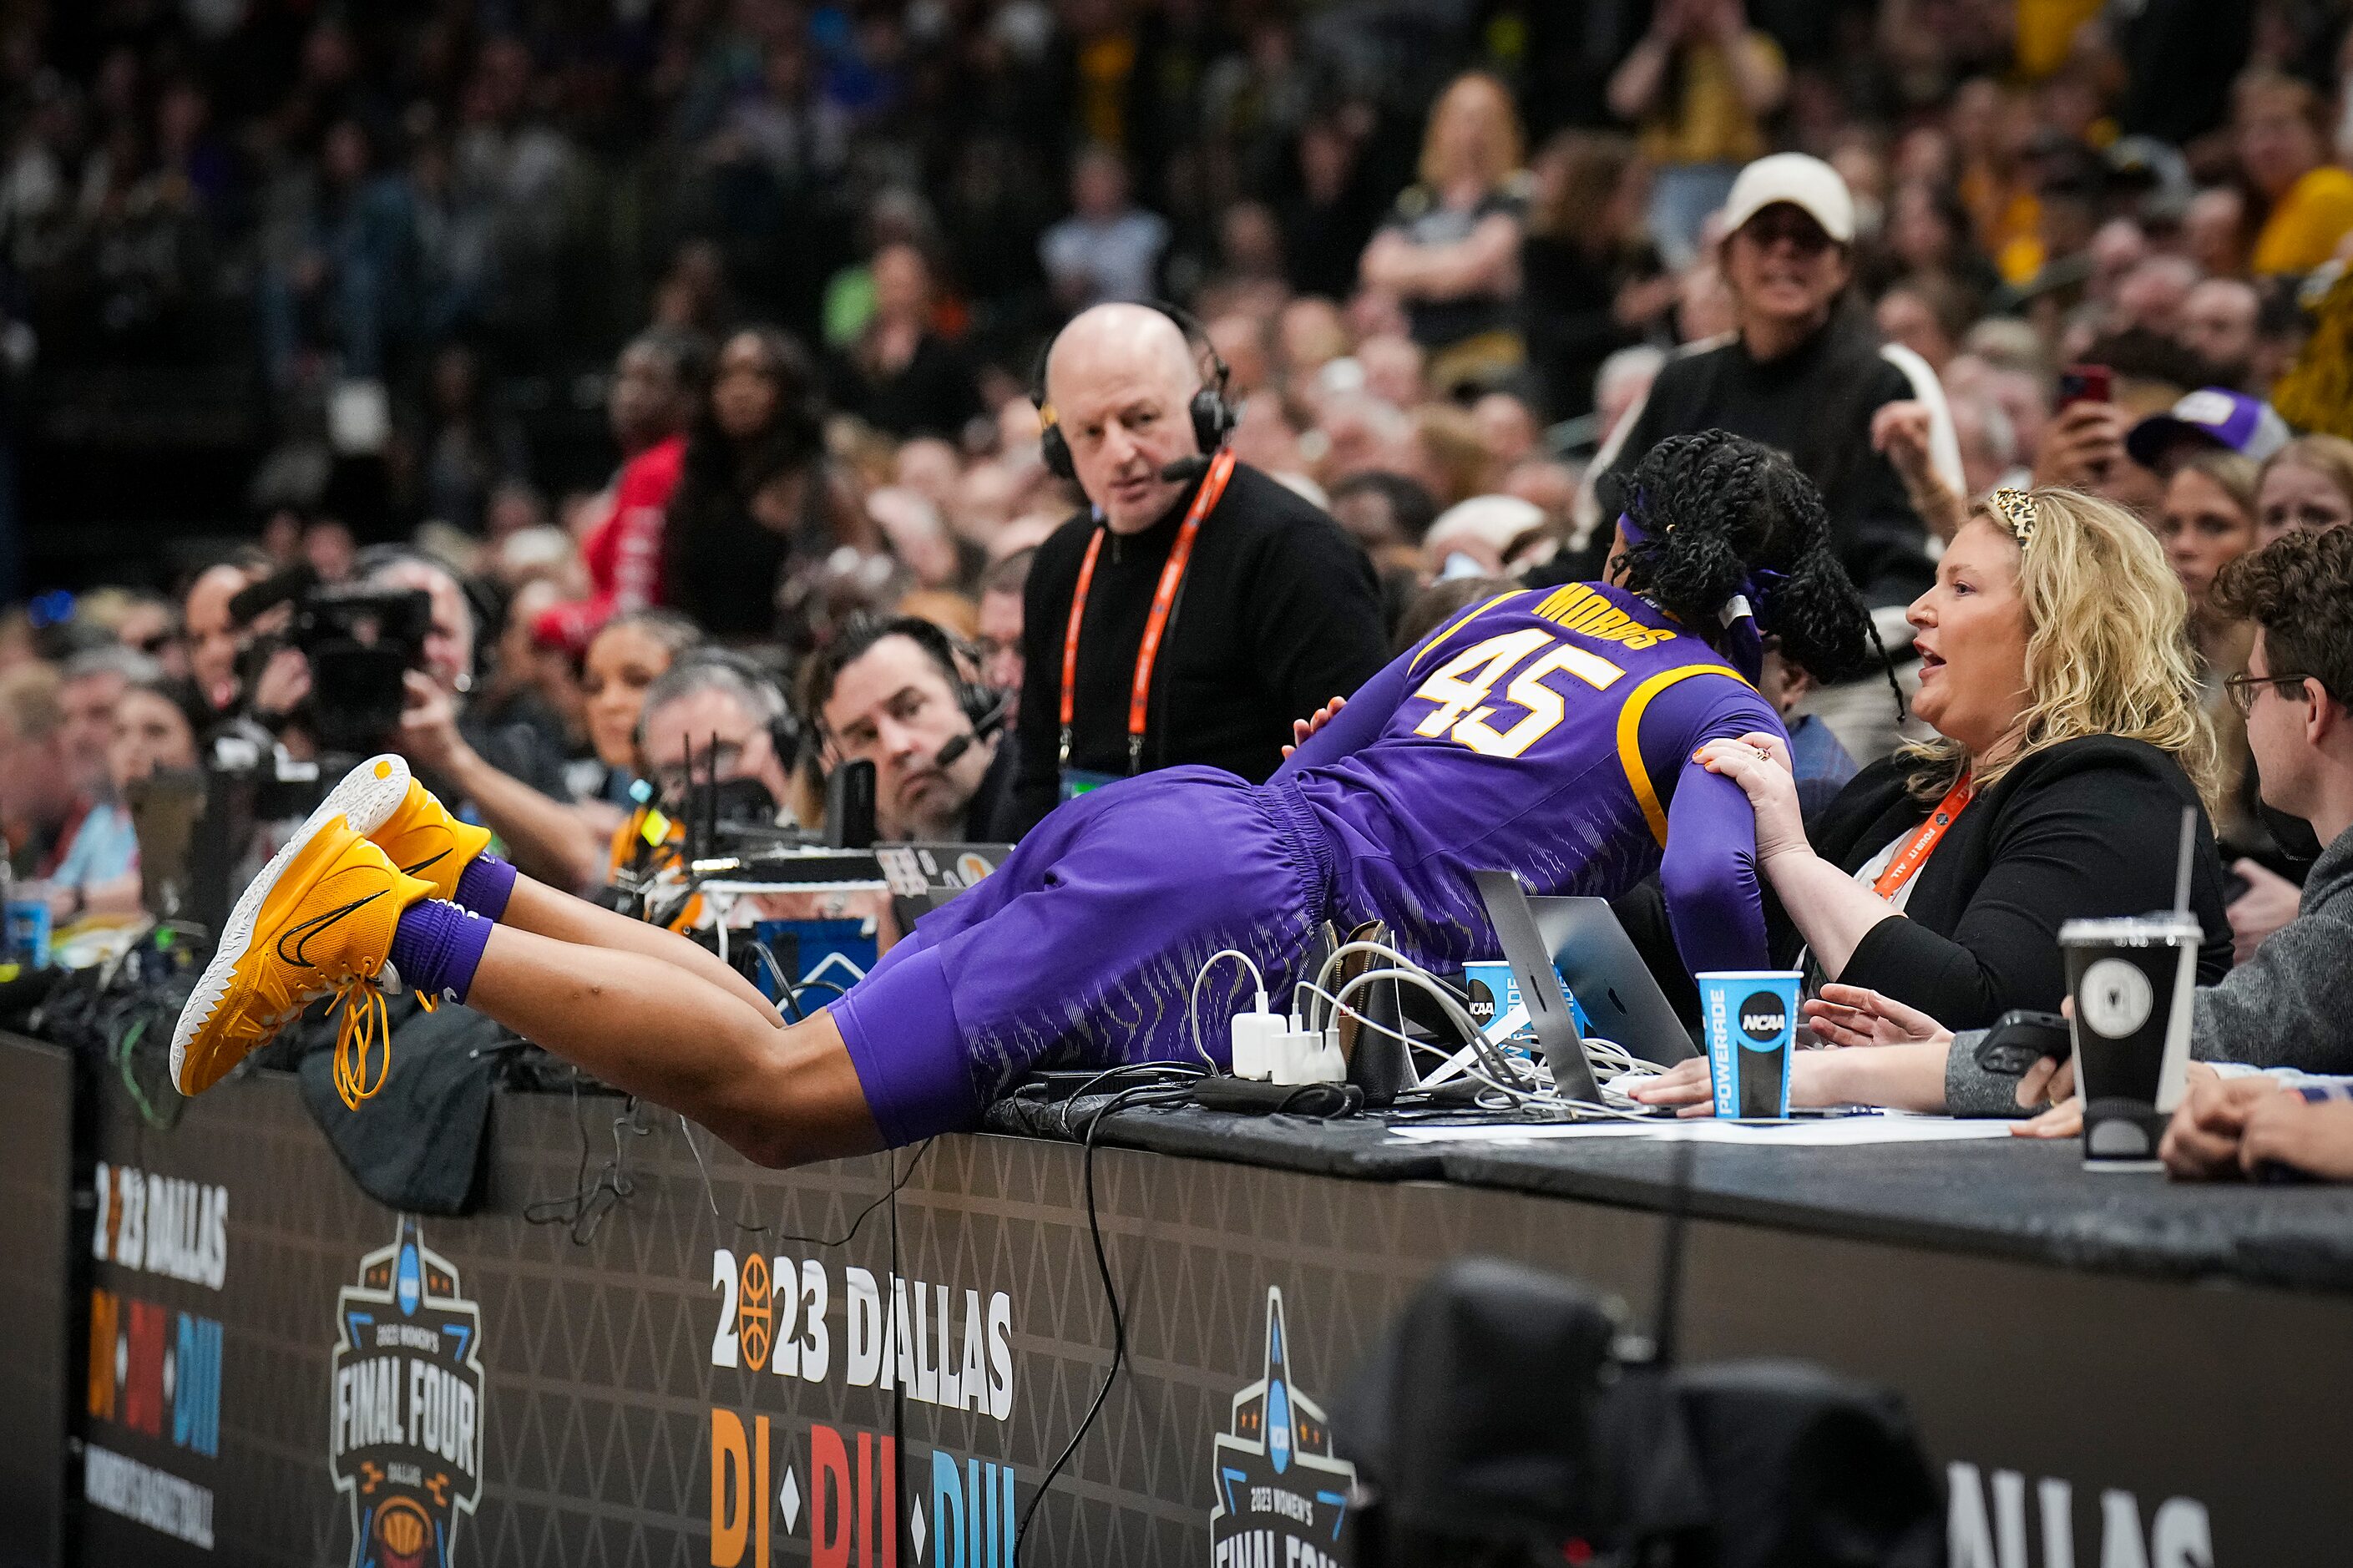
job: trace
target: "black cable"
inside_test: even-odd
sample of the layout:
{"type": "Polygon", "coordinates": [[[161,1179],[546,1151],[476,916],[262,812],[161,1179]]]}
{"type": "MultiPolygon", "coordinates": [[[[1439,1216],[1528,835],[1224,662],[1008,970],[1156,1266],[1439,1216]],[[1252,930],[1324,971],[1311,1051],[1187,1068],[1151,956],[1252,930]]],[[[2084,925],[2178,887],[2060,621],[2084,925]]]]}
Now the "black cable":
{"type": "Polygon", "coordinates": [[[745,944],[764,963],[778,988],[777,1001],[781,1009],[790,1009],[789,1022],[806,1021],[806,1015],[799,1005],[797,991],[766,942],[754,936],[745,944]]]}
{"type": "Polygon", "coordinates": [[[780,1231],[775,1233],[776,1239],[825,1247],[847,1246],[856,1236],[868,1217],[892,1199],[912,1179],[936,1140],[926,1138],[902,1173],[897,1173],[885,1193],[875,1198],[853,1218],[848,1230],[841,1237],[823,1238],[780,1231]]]}
{"type": "Polygon", "coordinates": [[[527,1205],[522,1212],[528,1224],[549,1224],[575,1219],[586,1201],[591,1145],[580,1102],[580,1079],[575,1071],[570,1086],[573,1113],[579,1143],[579,1150],[574,1193],[570,1200],[544,1200],[527,1205]]]}
{"type": "MultiPolygon", "coordinates": [[[[1158,1083],[1139,1086],[1113,1094],[1089,1121],[1083,1140],[1082,1179],[1091,1237],[1098,1273],[1112,1319],[1113,1339],[1111,1364],[1074,1433],[1042,1477],[1020,1521],[1013,1548],[1013,1568],[1018,1568],[1020,1552],[1039,1509],[1058,1476],[1070,1461],[1103,1408],[1125,1361],[1126,1341],[1124,1311],[1108,1260],[1100,1223],[1093,1171],[1098,1132],[1107,1116],[1127,1105],[1152,1096],[1168,1097],[1189,1092],[1190,1081],[1178,1086],[1158,1083]]],[[[1171,1064],[1130,1064],[1134,1066],[1167,1066],[1171,1064]]]]}
{"type": "Polygon", "coordinates": [[[1337,1101],[1338,1109],[1329,1111],[1305,1111],[1307,1115],[1327,1120],[1334,1116],[1348,1114],[1346,1090],[1354,1086],[1315,1082],[1297,1086],[1277,1104],[1270,1114],[1283,1114],[1293,1110],[1303,1097],[1313,1102],[1320,1097],[1327,1097],[1337,1101]]]}
{"type": "Polygon", "coordinates": [[[1099,1085],[1106,1081],[1140,1073],[1149,1074],[1161,1082],[1136,1087],[1149,1088],[1177,1084],[1188,1085],[1210,1075],[1204,1069],[1188,1064],[1170,1062],[1144,1062],[1121,1064],[1097,1072],[1084,1079],[1061,1103],[1060,1118],[1064,1137],[1075,1141],[1080,1136],[1071,1125],[1070,1115],[1072,1107],[1099,1085]]]}
{"type": "Polygon", "coordinates": [[[587,1246],[614,1205],[635,1194],[635,1182],[628,1173],[624,1131],[641,1137],[650,1135],[652,1125],[637,1121],[639,1101],[633,1096],[626,1099],[623,1110],[613,1121],[614,1152],[592,1182],[587,1170],[590,1149],[587,1126],[580,1106],[580,1076],[575,1072],[572,1087],[575,1122],[582,1146],[575,1191],[568,1199],[545,1200],[525,1206],[524,1216],[528,1224],[567,1224],[574,1245],[587,1246]]]}

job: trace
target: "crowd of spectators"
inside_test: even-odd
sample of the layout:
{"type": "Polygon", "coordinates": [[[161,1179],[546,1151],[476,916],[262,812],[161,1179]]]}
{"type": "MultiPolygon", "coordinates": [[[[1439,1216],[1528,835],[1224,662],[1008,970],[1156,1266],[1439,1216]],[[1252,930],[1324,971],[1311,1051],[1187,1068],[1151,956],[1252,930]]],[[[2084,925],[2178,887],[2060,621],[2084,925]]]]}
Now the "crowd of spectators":
{"type": "MultiPolygon", "coordinates": [[[[2200,697],[2223,738],[2217,826],[2239,958],[2294,916],[2310,834],[2264,810],[2224,692],[2252,640],[2208,595],[2230,562],[2285,531],[2353,521],[2353,38],[2344,5],[2306,3],[1680,0],[1404,7],[1166,0],[894,0],[350,8],[119,2],[16,7],[0,28],[0,386],[24,405],[59,368],[161,361],[246,366],[276,441],[252,488],[255,537],[162,595],[163,557],[123,563],[123,587],[37,599],[0,624],[0,816],[19,873],[57,878],[60,914],[124,904],[120,792],[231,720],[301,743],[308,673],[229,614],[234,595],[284,567],[427,594],[434,627],[396,740],[554,881],[587,884],[649,760],[636,703],[694,640],[745,651],[782,674],[827,649],[820,703],[885,616],[919,616],[955,639],[942,691],[1018,693],[1030,555],[1083,501],[1040,455],[1043,345],[1072,312],[1108,300],[1173,300],[1192,313],[1236,411],[1236,455],[1338,520],[1381,576],[1388,639],[1409,641],[1489,582],[1592,576],[1610,542],[1614,480],[1663,437],[1717,424],[1786,447],[1828,496],[1838,546],[1902,662],[1903,613],[1991,490],[2063,485],[2116,503],[2154,532],[2188,598],[2200,697]],[[547,388],[605,406],[608,480],[575,472],[537,435],[547,388]]],[[[1790,670],[1785,707],[1806,700],[1827,788],[1896,744],[1883,681],[1812,695],[1790,670]]]]}

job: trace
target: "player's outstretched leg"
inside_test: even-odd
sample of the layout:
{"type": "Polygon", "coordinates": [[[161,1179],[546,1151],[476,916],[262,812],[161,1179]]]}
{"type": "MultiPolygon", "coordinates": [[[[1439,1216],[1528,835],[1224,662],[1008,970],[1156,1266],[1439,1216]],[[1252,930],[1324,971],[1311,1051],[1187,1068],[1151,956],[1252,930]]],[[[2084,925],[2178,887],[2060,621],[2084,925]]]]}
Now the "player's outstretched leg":
{"type": "Polygon", "coordinates": [[[515,872],[507,901],[492,917],[503,927],[573,944],[632,952],[685,971],[728,993],[758,1013],[771,1029],[784,1024],[776,1004],[714,952],[677,931],[630,918],[515,872]]]}
{"type": "Polygon", "coordinates": [[[775,1166],[871,1152],[884,1145],[851,1059],[829,1011],[781,1027],[723,991],[654,958],[560,942],[503,925],[490,929],[463,1001],[606,1082],[691,1117],[755,1163],[775,1166]]]}
{"type": "Polygon", "coordinates": [[[430,883],[432,898],[448,900],[500,923],[561,941],[643,954],[691,972],[744,1001],[775,1026],[783,1022],[774,1005],[714,953],[678,933],[623,916],[522,876],[512,865],[485,852],[492,836],[488,829],[460,821],[428,790],[410,775],[401,758],[387,753],[359,764],[331,793],[321,812],[368,816],[375,826],[361,829],[404,873],[430,883]],[[399,784],[387,806],[380,800],[396,776],[399,784]]]}
{"type": "Polygon", "coordinates": [[[183,1093],[200,1093],[321,996],[339,994],[348,1008],[338,1048],[337,1086],[353,1104],[380,1086],[387,1059],[381,991],[387,964],[420,994],[468,1003],[611,1083],[695,1117],[754,1160],[776,1164],[872,1151],[882,1143],[844,1045],[828,1015],[780,1029],[771,1009],[654,957],[565,942],[504,927],[432,894],[433,885],[404,872],[365,835],[408,796],[406,769],[394,758],[377,759],[321,805],[241,898],[175,1031],[172,1069],[183,1093]]]}

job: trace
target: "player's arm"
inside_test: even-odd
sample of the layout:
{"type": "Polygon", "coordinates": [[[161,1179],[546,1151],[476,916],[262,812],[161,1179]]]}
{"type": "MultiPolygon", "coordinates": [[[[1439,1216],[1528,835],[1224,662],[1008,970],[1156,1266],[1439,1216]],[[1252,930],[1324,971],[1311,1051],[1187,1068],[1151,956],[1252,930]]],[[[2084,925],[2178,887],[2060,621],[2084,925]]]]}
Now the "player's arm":
{"type": "Polygon", "coordinates": [[[1754,810],[1737,783],[1711,772],[1693,755],[1708,741],[1754,731],[1780,734],[1780,727],[1762,700],[1730,676],[1695,675],[1659,693],[1640,718],[1640,751],[1651,777],[1672,780],[1664,813],[1668,828],[1660,874],[1669,922],[1680,957],[1690,971],[1765,968],[1768,958],[1757,861],[1754,810]]]}
{"type": "Polygon", "coordinates": [[[1767,941],[1757,865],[1754,814],[1738,785],[1688,761],[1680,768],[1668,812],[1669,836],[1660,872],[1669,922],[1680,956],[1690,972],[1762,969],[1767,966],[1767,941]]]}

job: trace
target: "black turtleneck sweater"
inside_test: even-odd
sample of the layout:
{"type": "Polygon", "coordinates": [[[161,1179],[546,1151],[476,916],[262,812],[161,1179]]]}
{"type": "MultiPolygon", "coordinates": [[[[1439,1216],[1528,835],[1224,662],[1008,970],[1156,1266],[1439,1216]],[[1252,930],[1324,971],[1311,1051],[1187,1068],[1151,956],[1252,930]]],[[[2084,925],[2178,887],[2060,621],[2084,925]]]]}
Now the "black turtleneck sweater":
{"type": "Polygon", "coordinates": [[[1794,351],[1770,361],[1757,361],[1737,337],[1717,348],[1672,359],[1662,369],[1599,492],[1606,508],[1622,507],[1622,486],[1652,447],[1666,437],[1719,427],[1786,452],[1822,491],[1836,550],[1856,586],[1873,606],[1906,604],[1934,581],[1924,527],[1890,462],[1871,447],[1870,426],[1873,412],[1883,404],[1914,395],[1905,374],[1882,355],[1876,331],[1852,306],[1837,310],[1824,328],[1794,351]]]}
{"type": "MultiPolygon", "coordinates": [[[[1152,685],[1142,768],[1206,763],[1261,783],[1278,766],[1293,721],[1335,696],[1349,694],[1387,662],[1386,634],[1375,577],[1365,553],[1328,516],[1287,488],[1248,465],[1237,465],[1223,499],[1203,523],[1159,652],[1152,685]]],[[[1135,661],[1154,593],[1193,492],[1189,489],[1159,521],[1137,535],[1106,533],[1092,584],[1079,643],[1071,767],[1116,776],[1129,773],[1127,719],[1135,661]]],[[[1082,561],[1098,523],[1084,510],[1041,544],[1027,582],[1015,821],[1025,831],[1054,806],[1059,795],[1059,714],[1064,637],[1082,561]]]]}

